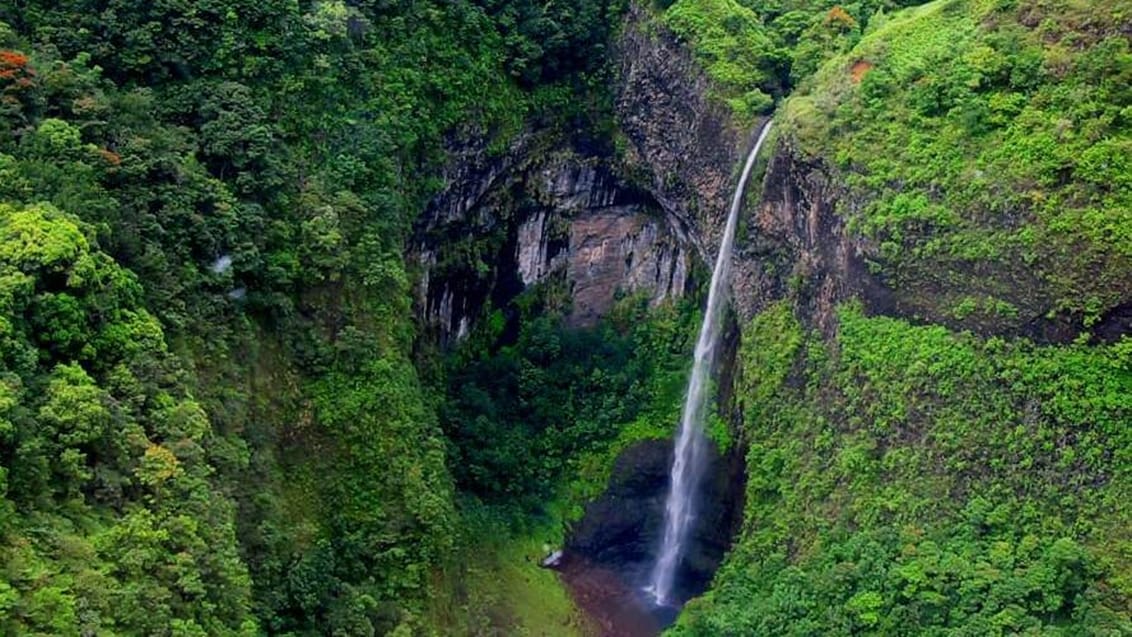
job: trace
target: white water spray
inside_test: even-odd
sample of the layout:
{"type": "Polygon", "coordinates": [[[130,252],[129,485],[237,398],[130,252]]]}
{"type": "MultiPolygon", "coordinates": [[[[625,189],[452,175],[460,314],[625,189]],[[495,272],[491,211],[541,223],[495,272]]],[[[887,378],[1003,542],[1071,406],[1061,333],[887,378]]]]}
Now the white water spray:
{"type": "Polygon", "coordinates": [[[663,543],[647,590],[654,598],[657,605],[669,605],[677,571],[694,516],[693,501],[703,467],[706,442],[703,430],[705,406],[708,392],[708,381],[718,340],[729,275],[732,246],[745,187],[759,151],[773,124],[767,121],[747,159],[734,195],[722,238],[710,285],[707,306],[695,350],[693,365],[680,425],[670,477],[670,489],[666,502],[663,543]]]}

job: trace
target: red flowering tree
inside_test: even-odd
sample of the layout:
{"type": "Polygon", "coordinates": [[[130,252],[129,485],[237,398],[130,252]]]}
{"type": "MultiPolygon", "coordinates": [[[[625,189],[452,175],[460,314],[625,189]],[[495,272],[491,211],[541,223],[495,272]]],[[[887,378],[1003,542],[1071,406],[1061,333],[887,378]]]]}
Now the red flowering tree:
{"type": "Polygon", "coordinates": [[[19,51],[0,49],[0,120],[6,124],[5,128],[12,131],[20,124],[26,121],[24,112],[31,90],[35,85],[35,71],[29,64],[28,56],[19,51]]]}

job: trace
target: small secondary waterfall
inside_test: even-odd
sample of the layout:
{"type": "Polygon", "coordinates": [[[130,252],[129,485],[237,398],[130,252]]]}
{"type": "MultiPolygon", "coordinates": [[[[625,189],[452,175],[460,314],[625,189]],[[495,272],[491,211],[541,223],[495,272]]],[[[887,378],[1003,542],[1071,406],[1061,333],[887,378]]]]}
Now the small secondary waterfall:
{"type": "Polygon", "coordinates": [[[670,489],[666,502],[664,534],[660,552],[651,574],[651,580],[647,590],[654,598],[657,605],[669,605],[678,567],[694,516],[693,498],[703,468],[706,441],[703,430],[705,407],[708,395],[708,380],[714,358],[714,349],[718,340],[729,274],[732,246],[745,187],[759,151],[773,124],[767,121],[747,159],[734,195],[711,279],[707,306],[695,350],[693,366],[681,419],[670,478],[670,489]]]}

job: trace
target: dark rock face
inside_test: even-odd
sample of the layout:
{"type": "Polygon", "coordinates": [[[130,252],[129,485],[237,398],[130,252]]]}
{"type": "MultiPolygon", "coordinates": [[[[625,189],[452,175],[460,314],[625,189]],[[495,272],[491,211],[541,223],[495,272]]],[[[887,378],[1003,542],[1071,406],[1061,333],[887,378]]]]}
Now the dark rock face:
{"type": "MultiPolygon", "coordinates": [[[[737,127],[726,107],[710,98],[710,84],[689,53],[674,36],[649,20],[647,10],[635,5],[630,9],[618,48],[621,63],[617,105],[619,122],[629,141],[628,162],[644,175],[639,179],[668,215],[681,219],[690,229],[691,238],[705,262],[712,262],[737,180],[735,174],[754,141],[762,121],[746,129],[737,127]]],[[[741,217],[747,239],[737,243],[732,280],[733,302],[741,325],[774,300],[785,296],[792,281],[804,287],[804,314],[826,329],[831,326],[835,303],[860,292],[881,308],[889,305],[886,292],[868,273],[863,261],[864,247],[848,236],[833,207],[842,194],[834,181],[812,166],[797,163],[787,148],[764,148],[764,156],[774,153],[762,182],[756,178],[748,186],[748,201],[761,200],[757,206],[748,206],[741,217]]]]}
{"type": "Polygon", "coordinates": [[[688,50],[670,33],[649,19],[647,9],[632,3],[616,48],[619,62],[619,76],[616,88],[618,122],[629,143],[625,160],[666,213],[692,229],[692,238],[706,263],[712,261],[734,186],[733,172],[753,142],[757,128],[748,131],[735,127],[724,105],[710,98],[710,84],[688,50]]]}
{"type": "Polygon", "coordinates": [[[802,317],[810,324],[829,334],[835,329],[835,305],[856,296],[874,313],[891,313],[894,307],[891,291],[869,272],[865,260],[873,246],[847,232],[843,218],[835,212],[836,204],[853,205],[844,191],[820,164],[808,163],[798,158],[785,141],[780,141],[772,150],[758,204],[744,217],[747,228],[745,241],[738,244],[733,285],[735,303],[741,321],[747,321],[773,301],[794,294],[802,317]]]}
{"type": "Polygon", "coordinates": [[[638,443],[621,454],[615,462],[608,487],[599,499],[587,505],[584,516],[571,531],[567,546],[568,551],[586,556],[590,561],[609,566],[640,566],[650,561],[654,556],[660,541],[664,517],[664,501],[666,496],[672,453],[672,441],[651,440],[638,443]]]}
{"type": "Polygon", "coordinates": [[[1105,342],[1117,342],[1123,335],[1132,334],[1132,302],[1113,309],[1094,329],[1094,333],[1105,342]]]}
{"type": "MultiPolygon", "coordinates": [[[[587,506],[583,517],[571,530],[566,548],[566,556],[618,574],[627,585],[639,589],[645,585],[662,538],[665,500],[667,496],[672,455],[672,441],[649,440],[638,443],[621,454],[615,463],[608,488],[602,496],[587,506]]],[[[696,502],[696,518],[688,548],[678,576],[678,599],[686,599],[704,590],[729,547],[741,515],[743,496],[742,455],[733,453],[722,457],[713,450],[696,502]]]]}
{"type": "Polygon", "coordinates": [[[846,219],[859,217],[869,200],[848,190],[843,176],[821,159],[809,158],[794,148],[792,138],[785,136],[775,144],[763,182],[762,193],[753,209],[747,209],[744,221],[747,230],[745,240],[737,243],[733,282],[734,302],[743,323],[777,299],[793,298],[800,319],[830,336],[836,328],[835,306],[853,297],[860,300],[869,314],[895,316],[944,325],[956,330],[968,330],[984,335],[1022,336],[1044,343],[1070,342],[1086,329],[1102,341],[1113,341],[1132,327],[1132,312],[1128,304],[1118,305],[1090,327],[1082,324],[1082,317],[1049,313],[1055,301],[1049,295],[1049,287],[1031,270],[1005,258],[1001,263],[977,263],[966,269],[928,259],[901,268],[898,283],[870,270],[867,262],[879,259],[879,248],[871,241],[846,229],[846,219]],[[964,319],[955,318],[950,301],[962,295],[995,295],[1017,307],[1017,316],[973,315],[964,319]]]}
{"type": "Polygon", "coordinates": [[[646,293],[654,304],[683,295],[688,288],[691,259],[686,231],[676,219],[664,214],[650,195],[619,180],[603,158],[583,156],[570,149],[540,150],[533,135],[522,136],[508,152],[493,158],[477,141],[456,146],[445,189],[435,198],[417,226],[409,260],[421,268],[416,298],[421,321],[443,345],[463,338],[486,309],[503,307],[525,288],[544,281],[559,282],[570,301],[569,324],[589,326],[610,310],[619,293],[646,293]]]}

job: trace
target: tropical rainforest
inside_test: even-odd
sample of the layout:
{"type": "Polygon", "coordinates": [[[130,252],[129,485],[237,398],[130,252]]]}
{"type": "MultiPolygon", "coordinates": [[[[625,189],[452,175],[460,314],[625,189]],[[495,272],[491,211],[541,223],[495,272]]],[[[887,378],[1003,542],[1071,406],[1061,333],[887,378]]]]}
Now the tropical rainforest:
{"type": "MultiPolygon", "coordinates": [[[[773,116],[777,127],[744,209],[729,326],[708,436],[743,468],[728,494],[741,512],[716,575],[667,630],[676,635],[1132,635],[1132,2],[1125,0],[591,0],[0,0],[0,633],[14,635],[609,635],[538,560],[564,543],[634,444],[673,438],[722,215],[695,175],[658,169],[639,153],[641,129],[687,134],[681,122],[713,118],[734,144],[712,150],[732,168],[757,124],[773,116]],[[578,320],[582,275],[516,276],[516,227],[556,192],[515,186],[468,232],[436,233],[428,220],[473,156],[502,174],[521,147],[531,176],[565,156],[584,156],[625,185],[619,196],[673,226],[690,259],[687,280],[665,294],[615,281],[602,315],[578,320]],[[647,62],[699,93],[705,107],[673,109],[626,92],[626,70],[647,62]],[[430,322],[429,286],[446,276],[459,287],[490,290],[446,332],[430,322]]],[[[565,239],[550,239],[546,261],[581,258],[565,239]]],[[[577,211],[545,222],[569,236],[577,211]]]]}

